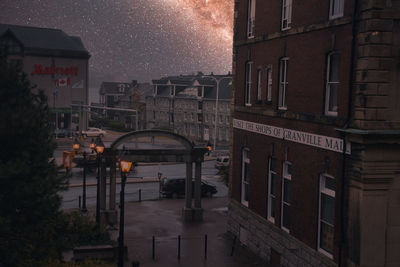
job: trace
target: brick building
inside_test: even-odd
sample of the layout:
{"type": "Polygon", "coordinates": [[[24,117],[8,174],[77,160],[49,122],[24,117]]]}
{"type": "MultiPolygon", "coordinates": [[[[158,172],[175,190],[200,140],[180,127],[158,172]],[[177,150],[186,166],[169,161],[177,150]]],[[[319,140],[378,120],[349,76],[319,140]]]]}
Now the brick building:
{"type": "Polygon", "coordinates": [[[233,113],[231,153],[232,157],[228,230],[237,236],[241,242],[276,266],[400,266],[400,121],[399,65],[400,61],[400,0],[345,0],[307,1],[285,0],[277,1],[235,0],[233,75],[233,113]]]}
{"type": "Polygon", "coordinates": [[[49,107],[51,108],[53,117],[52,121],[54,129],[60,129],[66,132],[78,130],[86,129],[87,125],[87,114],[84,110],[70,105],[88,105],[88,63],[90,55],[84,46],[80,38],[75,36],[70,36],[61,30],[57,29],[39,28],[4,24],[0,24],[0,50],[5,50],[7,54],[7,59],[10,63],[19,65],[26,74],[31,83],[38,89],[43,90],[48,100],[49,107]]]}

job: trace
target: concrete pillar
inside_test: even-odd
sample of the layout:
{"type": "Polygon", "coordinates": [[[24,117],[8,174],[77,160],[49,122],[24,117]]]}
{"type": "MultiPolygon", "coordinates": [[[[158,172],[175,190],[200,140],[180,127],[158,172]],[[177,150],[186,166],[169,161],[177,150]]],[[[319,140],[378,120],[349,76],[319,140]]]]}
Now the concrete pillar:
{"type": "Polygon", "coordinates": [[[186,162],[186,174],[185,193],[185,208],[189,208],[188,209],[192,207],[192,162],[186,162]]]}
{"type": "Polygon", "coordinates": [[[193,220],[197,222],[202,221],[203,219],[203,211],[201,207],[201,163],[200,161],[196,161],[195,166],[195,207],[193,213],[193,220]]]}
{"type": "Polygon", "coordinates": [[[195,204],[195,208],[201,208],[201,162],[196,162],[195,165],[195,179],[194,188],[195,204]]]}
{"type": "Polygon", "coordinates": [[[185,206],[182,211],[182,216],[184,221],[187,222],[193,221],[192,199],[192,162],[190,161],[191,162],[186,162],[186,173],[185,192],[185,206]]]}

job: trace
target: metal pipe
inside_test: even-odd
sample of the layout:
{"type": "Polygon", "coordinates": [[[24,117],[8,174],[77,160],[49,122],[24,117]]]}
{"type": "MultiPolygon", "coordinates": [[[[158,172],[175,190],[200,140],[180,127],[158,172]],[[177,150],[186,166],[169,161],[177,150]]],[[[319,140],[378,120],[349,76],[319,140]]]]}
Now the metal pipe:
{"type": "Polygon", "coordinates": [[[84,164],[83,169],[83,190],[82,197],[83,195],[82,208],[82,212],[87,212],[86,203],[86,175],[87,159],[87,155],[85,151],[83,153],[84,164]]]}
{"type": "Polygon", "coordinates": [[[124,255],[124,197],[126,178],[126,174],[122,172],[121,173],[121,182],[120,201],[120,219],[119,236],[118,240],[119,244],[118,263],[118,267],[123,267],[124,255]]]}

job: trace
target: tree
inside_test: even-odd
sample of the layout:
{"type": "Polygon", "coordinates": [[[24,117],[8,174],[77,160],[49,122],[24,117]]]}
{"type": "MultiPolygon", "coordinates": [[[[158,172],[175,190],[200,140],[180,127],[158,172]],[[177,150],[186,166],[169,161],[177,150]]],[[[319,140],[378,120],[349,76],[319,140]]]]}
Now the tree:
{"type": "Polygon", "coordinates": [[[59,256],[62,235],[58,235],[62,230],[59,222],[63,217],[59,209],[61,201],[57,193],[65,187],[66,180],[57,176],[55,163],[51,159],[55,144],[51,137],[50,114],[46,98],[43,92],[33,93],[33,87],[24,74],[15,67],[9,65],[4,57],[0,57],[0,175],[0,266],[38,266],[41,260],[59,256]]]}

